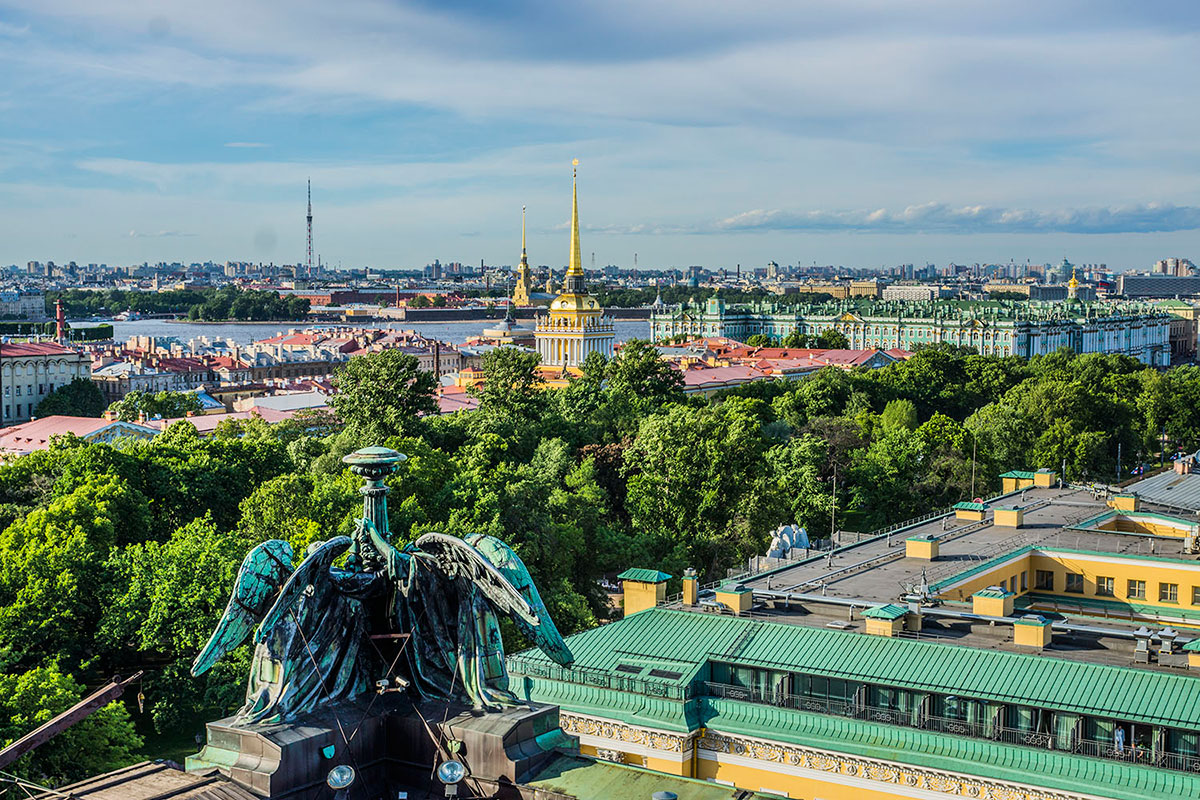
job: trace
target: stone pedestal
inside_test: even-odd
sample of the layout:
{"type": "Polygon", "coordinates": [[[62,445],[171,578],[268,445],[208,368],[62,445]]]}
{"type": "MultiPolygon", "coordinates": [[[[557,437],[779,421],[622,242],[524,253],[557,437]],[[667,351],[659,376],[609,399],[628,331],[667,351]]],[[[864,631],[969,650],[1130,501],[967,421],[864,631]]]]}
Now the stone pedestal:
{"type": "Polygon", "coordinates": [[[461,742],[456,758],[467,766],[469,774],[494,784],[515,785],[526,781],[557,754],[556,748],[575,743],[560,730],[558,706],[532,705],[477,716],[467,707],[427,702],[414,705],[405,698],[390,695],[369,706],[370,697],[361,702],[337,704],[289,724],[237,726],[230,717],[207,724],[208,741],[199,753],[187,759],[188,771],[216,769],[259,796],[276,800],[328,800],[332,792],[324,783],[331,768],[344,763],[356,769],[355,796],[393,798],[400,789],[440,791],[441,786],[430,786],[433,768],[444,759],[448,740],[461,742]]]}

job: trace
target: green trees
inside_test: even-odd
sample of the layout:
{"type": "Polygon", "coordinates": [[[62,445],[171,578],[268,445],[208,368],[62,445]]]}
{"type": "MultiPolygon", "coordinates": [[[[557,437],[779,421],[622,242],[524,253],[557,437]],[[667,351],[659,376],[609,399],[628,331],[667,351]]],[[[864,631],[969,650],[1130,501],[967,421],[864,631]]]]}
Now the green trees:
{"type": "Polygon", "coordinates": [[[803,333],[798,330],[794,329],[781,341],[781,346],[787,348],[807,348],[811,346],[811,337],[803,333]]]}
{"type": "Polygon", "coordinates": [[[353,358],[337,370],[334,381],[339,391],[328,401],[337,415],[361,440],[381,440],[412,430],[420,414],[437,413],[435,396],[436,378],[432,372],[422,370],[416,357],[394,348],[353,358]]]}
{"type": "Polygon", "coordinates": [[[98,387],[90,379],[74,378],[71,382],[56,389],[38,404],[35,411],[35,416],[42,417],[57,415],[99,417],[103,414],[106,406],[103,395],[98,387]]]}
{"type": "Polygon", "coordinates": [[[135,389],[120,400],[113,403],[108,407],[109,411],[116,414],[118,420],[129,422],[137,422],[143,414],[148,419],[158,418],[171,419],[184,417],[190,412],[199,412],[203,406],[194,392],[178,392],[164,391],[153,393],[135,389]]]}
{"type": "Polygon", "coordinates": [[[485,354],[483,361],[484,383],[470,390],[480,399],[479,412],[486,417],[532,421],[538,419],[546,408],[547,400],[543,388],[543,383],[537,368],[540,359],[536,353],[529,353],[513,347],[498,347],[485,354]]]}
{"type": "Polygon", "coordinates": [[[72,670],[96,657],[95,631],[114,590],[109,557],[121,539],[140,538],[147,527],[146,499],[114,477],[93,475],[71,493],[32,511],[0,533],[0,659],[5,665],[26,668],[56,661],[72,670]]]}
{"type": "Polygon", "coordinates": [[[689,565],[711,572],[723,564],[733,563],[764,548],[769,532],[786,519],[785,505],[772,479],[766,454],[772,443],[763,433],[762,422],[770,409],[760,401],[731,398],[719,405],[700,408],[672,405],[663,414],[645,418],[626,456],[625,467],[628,477],[628,508],[634,528],[652,539],[652,552],[676,570],[689,565]]]}
{"type": "Polygon", "coordinates": [[[845,349],[849,347],[849,342],[846,336],[836,329],[830,328],[818,335],[816,341],[816,347],[826,349],[845,349]]]}
{"type": "MultiPolygon", "coordinates": [[[[137,754],[143,743],[123,705],[114,701],[5,768],[15,775],[43,785],[61,785],[121,767],[137,760],[137,754]]],[[[36,668],[22,673],[0,673],[0,745],[7,744],[49,720],[79,701],[84,695],[83,687],[54,666],[36,668]]]]}
{"type": "Polygon", "coordinates": [[[683,377],[681,373],[659,357],[656,349],[648,340],[630,339],[623,344],[620,350],[606,366],[609,411],[604,420],[623,434],[634,432],[639,420],[670,404],[683,402],[683,377]]]}
{"type": "Polygon", "coordinates": [[[230,284],[210,294],[202,301],[192,304],[188,309],[188,318],[212,321],[231,320],[261,321],[270,320],[303,319],[309,311],[310,303],[309,299],[293,296],[281,297],[277,292],[266,290],[244,290],[230,284]]]}
{"type": "MultiPolygon", "coordinates": [[[[1066,466],[1068,480],[1115,478],[1118,446],[1124,472],[1161,448],[1200,448],[1200,368],[1151,371],[1127,359],[1059,353],[1027,362],[939,348],[922,349],[910,360],[877,370],[824,369],[801,380],[761,383],[707,398],[683,395],[680,373],[660,360],[649,342],[630,340],[611,361],[594,354],[564,389],[546,388],[534,354],[502,347],[486,356],[478,411],[442,416],[433,413],[433,379],[411,358],[395,351],[353,359],[338,377],[337,418],[315,416],[276,426],[253,420],[202,439],[185,419],[152,440],[99,445],[64,436],[47,449],[0,465],[0,738],[21,735],[33,725],[34,707],[59,708],[87,684],[132,667],[145,668],[147,713],[130,718],[117,708],[96,728],[81,726],[66,755],[20,766],[55,781],[130,757],[139,747],[135,733],[187,727],[230,710],[242,701],[249,648],[241,648],[198,681],[187,669],[221,611],[240,560],[253,545],[268,538],[286,538],[298,552],[315,540],[351,531],[360,506],[359,479],[345,471],[340,456],[366,444],[386,444],[409,455],[390,480],[390,526],[397,545],[431,530],[499,535],[524,558],[560,628],[569,633],[595,624],[613,613],[598,582],[630,566],[658,567],[673,574],[693,565],[709,580],[765,551],[772,530],[785,521],[806,526],[813,540],[828,536],[835,509],[837,528],[868,530],[995,490],[1001,471],[1066,466]]],[[[134,409],[163,414],[150,398],[135,398],[134,409]]],[[[807,344],[796,334],[785,346],[807,344]]]]}

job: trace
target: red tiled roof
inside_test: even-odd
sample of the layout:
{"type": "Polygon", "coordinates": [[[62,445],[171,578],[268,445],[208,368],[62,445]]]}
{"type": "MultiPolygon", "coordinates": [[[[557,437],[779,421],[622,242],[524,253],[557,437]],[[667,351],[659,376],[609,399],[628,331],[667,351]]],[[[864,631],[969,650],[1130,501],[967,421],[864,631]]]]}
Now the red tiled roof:
{"type": "Polygon", "coordinates": [[[37,342],[33,343],[8,343],[0,344],[0,356],[7,357],[20,357],[54,355],[72,354],[78,352],[52,342],[37,342]]]}
{"type": "Polygon", "coordinates": [[[479,404],[479,399],[461,387],[453,386],[442,387],[437,398],[439,413],[443,414],[476,409],[479,404]]]}
{"type": "Polygon", "coordinates": [[[15,453],[24,453],[47,448],[52,436],[70,434],[85,438],[117,423],[109,419],[58,415],[53,415],[6,428],[0,429],[0,450],[15,453]]]}

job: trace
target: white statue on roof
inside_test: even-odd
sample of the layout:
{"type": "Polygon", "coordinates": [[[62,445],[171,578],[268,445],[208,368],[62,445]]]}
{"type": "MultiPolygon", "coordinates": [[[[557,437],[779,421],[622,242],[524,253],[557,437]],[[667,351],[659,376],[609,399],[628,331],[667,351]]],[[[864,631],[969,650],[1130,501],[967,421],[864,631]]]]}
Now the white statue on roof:
{"type": "Polygon", "coordinates": [[[789,553],[794,549],[806,549],[810,546],[806,528],[793,524],[783,524],[773,534],[767,557],[781,559],[787,558],[789,553]]]}

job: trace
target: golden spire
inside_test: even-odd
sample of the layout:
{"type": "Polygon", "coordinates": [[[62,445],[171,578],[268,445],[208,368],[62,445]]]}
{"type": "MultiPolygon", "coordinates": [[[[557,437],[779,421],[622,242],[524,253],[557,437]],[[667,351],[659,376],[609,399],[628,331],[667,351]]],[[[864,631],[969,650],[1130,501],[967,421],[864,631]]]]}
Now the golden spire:
{"type": "Polygon", "coordinates": [[[569,267],[567,271],[567,276],[583,276],[582,262],[579,235],[579,227],[577,193],[577,167],[579,163],[578,159],[573,159],[573,198],[571,232],[571,247],[569,267]]]}
{"type": "Polygon", "coordinates": [[[526,208],[523,204],[522,211],[522,243],[520,264],[524,267],[528,266],[526,247],[526,208]]]}
{"type": "Polygon", "coordinates": [[[1073,265],[1072,270],[1072,275],[1068,285],[1071,288],[1077,288],[1079,284],[1076,278],[1076,269],[1073,265]]]}

